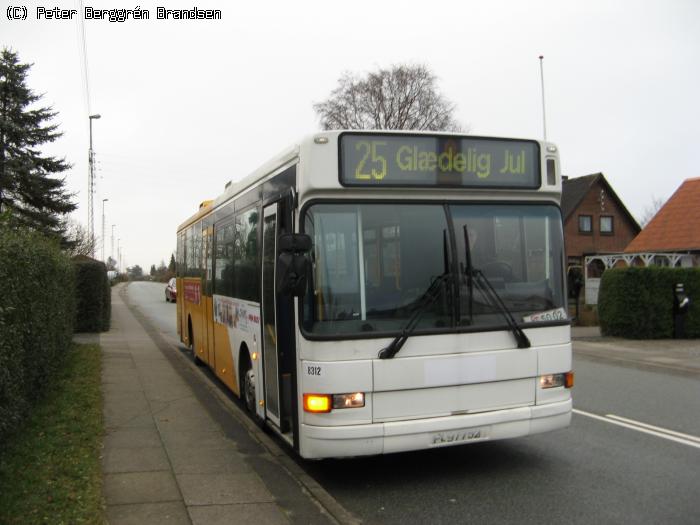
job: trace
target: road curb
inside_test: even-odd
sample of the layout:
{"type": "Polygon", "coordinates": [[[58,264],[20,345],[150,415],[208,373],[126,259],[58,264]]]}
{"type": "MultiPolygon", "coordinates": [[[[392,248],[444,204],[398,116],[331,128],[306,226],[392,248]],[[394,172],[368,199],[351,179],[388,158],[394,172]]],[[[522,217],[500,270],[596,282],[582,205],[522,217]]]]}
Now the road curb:
{"type": "Polygon", "coordinates": [[[634,368],[647,371],[658,372],[662,371],[679,376],[695,378],[700,377],[700,370],[670,363],[663,363],[651,361],[647,359],[637,359],[627,354],[618,355],[612,352],[605,353],[604,349],[598,350],[594,350],[575,348],[572,355],[589,358],[598,361],[621,366],[627,365],[634,368]]]}
{"type": "Polygon", "coordinates": [[[362,522],[348,511],[319,484],[310,476],[268,435],[245,413],[216,385],[211,382],[187,356],[177,351],[177,347],[170,343],[179,358],[187,363],[199,376],[206,384],[207,388],[222,404],[270,454],[290,475],[308,494],[317,505],[340,525],[357,525],[362,522]]]}

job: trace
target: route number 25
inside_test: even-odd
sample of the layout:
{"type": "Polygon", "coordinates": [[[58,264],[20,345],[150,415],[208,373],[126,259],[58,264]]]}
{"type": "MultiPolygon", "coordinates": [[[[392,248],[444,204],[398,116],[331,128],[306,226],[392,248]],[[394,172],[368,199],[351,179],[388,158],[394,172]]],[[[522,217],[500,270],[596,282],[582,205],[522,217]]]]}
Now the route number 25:
{"type": "Polygon", "coordinates": [[[387,175],[387,162],[384,156],[378,153],[377,148],[381,146],[386,146],[387,143],[383,141],[362,141],[355,144],[355,149],[363,155],[361,159],[358,163],[355,172],[355,178],[359,180],[381,180],[387,175]],[[368,163],[372,165],[368,169],[367,165],[368,163]]]}

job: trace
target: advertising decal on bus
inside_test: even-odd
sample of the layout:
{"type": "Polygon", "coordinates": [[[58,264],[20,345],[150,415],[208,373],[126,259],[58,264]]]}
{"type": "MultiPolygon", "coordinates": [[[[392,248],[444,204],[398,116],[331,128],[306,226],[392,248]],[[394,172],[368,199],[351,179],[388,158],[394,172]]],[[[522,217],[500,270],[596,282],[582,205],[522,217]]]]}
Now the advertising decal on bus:
{"type": "Polygon", "coordinates": [[[259,331],[260,323],[260,308],[229,297],[214,295],[214,318],[215,322],[226,326],[230,328],[235,328],[255,334],[259,331]]]}
{"type": "Polygon", "coordinates": [[[191,302],[195,304],[199,304],[201,296],[201,282],[184,282],[184,295],[186,300],[191,302]]]}

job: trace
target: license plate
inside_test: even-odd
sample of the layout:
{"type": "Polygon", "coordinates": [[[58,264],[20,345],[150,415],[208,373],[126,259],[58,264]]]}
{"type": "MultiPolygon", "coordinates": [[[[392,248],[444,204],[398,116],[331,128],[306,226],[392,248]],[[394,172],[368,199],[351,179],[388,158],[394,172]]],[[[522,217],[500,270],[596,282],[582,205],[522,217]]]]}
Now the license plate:
{"type": "Polygon", "coordinates": [[[440,432],[432,434],[430,445],[434,447],[483,440],[488,438],[487,432],[488,428],[470,428],[451,431],[440,432]]]}
{"type": "Polygon", "coordinates": [[[568,319],[568,314],[564,308],[558,308],[556,309],[550,310],[531,314],[523,317],[523,322],[529,323],[534,322],[559,321],[568,319]]]}

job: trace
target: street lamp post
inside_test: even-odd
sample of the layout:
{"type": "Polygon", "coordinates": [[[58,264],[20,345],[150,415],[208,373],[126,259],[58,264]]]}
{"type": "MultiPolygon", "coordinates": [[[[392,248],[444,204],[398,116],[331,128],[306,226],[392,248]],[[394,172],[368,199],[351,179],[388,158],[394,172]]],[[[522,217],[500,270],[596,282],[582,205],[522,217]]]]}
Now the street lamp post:
{"type": "Polygon", "coordinates": [[[111,247],[110,256],[113,260],[114,258],[114,229],[116,225],[112,223],[111,228],[111,247]]]}
{"type": "Polygon", "coordinates": [[[101,237],[102,251],[102,260],[104,263],[105,259],[105,253],[104,255],[105,247],[105,203],[109,200],[108,198],[104,198],[103,200],[102,198],[102,233],[101,237]]]}
{"type": "Polygon", "coordinates": [[[540,54],[539,59],[540,63],[541,85],[542,108],[543,130],[543,138],[546,143],[547,140],[546,122],[545,103],[545,92],[543,66],[543,60],[544,56],[540,54]]]}
{"type": "Polygon", "coordinates": [[[92,131],[92,124],[93,120],[101,118],[100,114],[89,115],[89,177],[88,200],[88,235],[91,247],[91,255],[94,259],[95,251],[94,213],[94,203],[93,201],[95,188],[94,161],[94,157],[92,131]]]}
{"type": "Polygon", "coordinates": [[[118,272],[121,273],[121,252],[120,243],[121,239],[119,238],[118,237],[117,246],[117,258],[118,272]]]}

